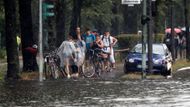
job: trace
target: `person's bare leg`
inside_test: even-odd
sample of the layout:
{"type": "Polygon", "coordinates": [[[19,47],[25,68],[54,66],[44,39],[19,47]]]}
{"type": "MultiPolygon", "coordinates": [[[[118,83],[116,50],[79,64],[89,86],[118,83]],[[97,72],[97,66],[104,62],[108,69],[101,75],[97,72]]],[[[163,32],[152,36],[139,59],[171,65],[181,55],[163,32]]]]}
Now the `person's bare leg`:
{"type": "Polygon", "coordinates": [[[69,66],[70,65],[66,64],[66,68],[67,78],[70,78],[71,77],[70,73],[69,66]]]}

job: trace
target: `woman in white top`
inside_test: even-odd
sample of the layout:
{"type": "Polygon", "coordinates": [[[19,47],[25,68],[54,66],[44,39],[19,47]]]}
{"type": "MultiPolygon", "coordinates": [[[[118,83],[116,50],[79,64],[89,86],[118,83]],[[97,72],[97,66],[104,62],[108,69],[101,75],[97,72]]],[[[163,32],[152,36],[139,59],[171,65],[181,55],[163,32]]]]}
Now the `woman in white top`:
{"type": "Polygon", "coordinates": [[[112,63],[113,68],[115,68],[115,61],[113,47],[117,42],[118,41],[115,37],[111,36],[109,31],[106,31],[104,35],[101,36],[104,46],[103,51],[107,53],[110,53],[110,58],[109,58],[111,63],[112,63]]]}

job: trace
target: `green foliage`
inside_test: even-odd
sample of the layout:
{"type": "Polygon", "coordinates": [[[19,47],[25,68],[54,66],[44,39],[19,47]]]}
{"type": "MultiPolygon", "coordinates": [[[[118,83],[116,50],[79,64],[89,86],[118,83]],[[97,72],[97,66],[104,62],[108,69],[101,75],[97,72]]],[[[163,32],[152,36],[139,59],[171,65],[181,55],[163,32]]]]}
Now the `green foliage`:
{"type": "Polygon", "coordinates": [[[154,42],[157,43],[162,43],[164,39],[165,34],[156,34],[154,38],[154,42]]]}
{"type": "MultiPolygon", "coordinates": [[[[140,36],[136,34],[120,34],[122,35],[118,35],[116,38],[118,39],[118,44],[121,49],[127,48],[131,49],[132,47],[138,43],[141,43],[142,36],[140,36]]],[[[162,43],[164,38],[164,34],[158,34],[153,37],[153,42],[156,43],[162,43]]]]}
{"type": "Polygon", "coordinates": [[[141,42],[141,36],[139,36],[135,34],[120,34],[122,35],[118,35],[116,38],[118,39],[118,44],[121,49],[125,48],[129,48],[130,49],[135,45],[140,42],[141,42]]]}
{"type": "Polygon", "coordinates": [[[0,1],[0,32],[3,32],[5,23],[3,22],[5,22],[4,15],[5,17],[4,11],[5,13],[4,7],[2,1],[0,1]]]}
{"type": "Polygon", "coordinates": [[[0,59],[5,59],[6,57],[6,50],[4,49],[0,49],[0,59]]]}
{"type": "Polygon", "coordinates": [[[6,74],[7,65],[0,65],[0,82],[2,82],[3,81],[6,74]]]}
{"type": "Polygon", "coordinates": [[[110,0],[84,0],[84,1],[81,13],[82,19],[81,18],[83,27],[87,27],[96,28],[98,27],[99,29],[110,28],[111,24],[112,24],[111,21],[113,17],[111,9],[112,7],[112,1],[110,0]]]}
{"type": "Polygon", "coordinates": [[[190,63],[190,61],[189,61],[185,59],[179,59],[181,60],[177,60],[173,65],[173,70],[174,72],[181,68],[185,67],[189,67],[190,63]]]}

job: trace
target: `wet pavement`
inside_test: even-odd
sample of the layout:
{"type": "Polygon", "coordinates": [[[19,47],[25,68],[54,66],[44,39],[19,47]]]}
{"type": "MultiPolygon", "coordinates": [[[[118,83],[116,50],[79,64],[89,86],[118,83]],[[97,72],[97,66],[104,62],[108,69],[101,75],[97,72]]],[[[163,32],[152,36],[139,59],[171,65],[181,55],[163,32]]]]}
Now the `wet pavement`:
{"type": "Polygon", "coordinates": [[[0,83],[0,107],[44,107],[82,107],[86,106],[87,107],[91,106],[110,107],[121,107],[119,106],[128,107],[190,107],[190,78],[186,75],[189,74],[189,70],[185,71],[181,72],[175,74],[173,79],[157,79],[135,80],[122,80],[118,78],[113,78],[118,76],[110,74],[110,78],[103,79],[97,78],[93,78],[89,79],[85,78],[69,79],[51,80],[47,80],[42,82],[36,81],[24,81],[8,82],[0,83]],[[187,77],[183,78],[182,75],[187,77]]]}

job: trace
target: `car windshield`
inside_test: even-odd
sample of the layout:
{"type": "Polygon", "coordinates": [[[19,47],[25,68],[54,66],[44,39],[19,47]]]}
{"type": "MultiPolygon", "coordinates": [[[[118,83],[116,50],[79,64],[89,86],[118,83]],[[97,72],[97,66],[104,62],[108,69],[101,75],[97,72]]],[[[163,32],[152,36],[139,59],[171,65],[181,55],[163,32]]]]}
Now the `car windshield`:
{"type": "MultiPolygon", "coordinates": [[[[164,55],[164,49],[162,45],[157,44],[153,44],[153,54],[159,54],[164,55]]],[[[142,53],[142,44],[137,44],[132,50],[131,52],[142,53]]],[[[148,51],[147,45],[146,44],[146,54],[148,51]]]]}

